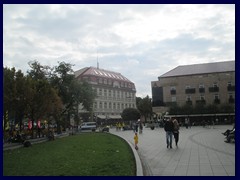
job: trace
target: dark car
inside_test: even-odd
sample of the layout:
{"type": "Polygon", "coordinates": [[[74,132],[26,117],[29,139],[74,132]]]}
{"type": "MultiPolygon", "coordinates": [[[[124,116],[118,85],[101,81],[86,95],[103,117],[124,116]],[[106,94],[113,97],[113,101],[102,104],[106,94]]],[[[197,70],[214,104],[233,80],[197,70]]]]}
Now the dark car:
{"type": "Polygon", "coordinates": [[[124,132],[126,130],[133,130],[133,128],[129,125],[125,125],[123,128],[124,132]]]}
{"type": "Polygon", "coordinates": [[[109,126],[106,126],[102,128],[101,131],[102,132],[109,132],[109,126]]]}

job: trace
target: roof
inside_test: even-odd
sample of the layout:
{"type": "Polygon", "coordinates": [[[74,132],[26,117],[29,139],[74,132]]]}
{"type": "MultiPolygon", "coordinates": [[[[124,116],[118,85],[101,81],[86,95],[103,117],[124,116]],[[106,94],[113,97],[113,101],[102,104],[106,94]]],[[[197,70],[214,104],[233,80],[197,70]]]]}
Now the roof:
{"type": "Polygon", "coordinates": [[[121,74],[116,72],[111,71],[97,68],[93,67],[87,67],[82,69],[81,69],[75,72],[75,77],[88,75],[92,75],[104,78],[119,80],[121,81],[128,82],[132,83],[132,82],[121,74]]]}
{"type": "Polygon", "coordinates": [[[180,66],[177,67],[160,76],[159,78],[167,77],[180,76],[188,75],[205,74],[213,73],[226,72],[231,72],[235,71],[235,61],[225,61],[223,62],[217,62],[201,64],[186,65],[180,66]]]}

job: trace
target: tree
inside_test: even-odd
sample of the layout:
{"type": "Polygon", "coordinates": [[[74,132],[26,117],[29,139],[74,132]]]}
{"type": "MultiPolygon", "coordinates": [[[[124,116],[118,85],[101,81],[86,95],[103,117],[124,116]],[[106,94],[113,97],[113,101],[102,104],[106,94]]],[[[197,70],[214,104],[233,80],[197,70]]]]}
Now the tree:
{"type": "Polygon", "coordinates": [[[135,121],[140,118],[140,114],[138,110],[134,108],[127,108],[123,110],[122,115],[121,115],[123,120],[126,121],[130,121],[134,120],[135,121]]]}
{"type": "Polygon", "coordinates": [[[142,115],[144,116],[145,120],[146,121],[149,116],[151,119],[152,113],[152,107],[151,98],[150,100],[149,96],[144,97],[146,98],[140,99],[142,98],[137,98],[137,107],[139,111],[141,114],[142,115]]]}
{"type": "Polygon", "coordinates": [[[4,86],[3,90],[4,92],[3,96],[4,104],[3,102],[4,107],[3,111],[4,117],[4,130],[6,127],[7,122],[9,124],[14,121],[15,117],[15,110],[16,108],[14,102],[16,98],[16,90],[15,73],[16,72],[15,68],[8,69],[7,67],[2,70],[4,70],[3,85],[4,86]]]}
{"type": "Polygon", "coordinates": [[[64,105],[63,111],[62,112],[62,116],[64,116],[68,123],[69,121],[70,123],[70,118],[72,115],[77,122],[81,119],[79,119],[78,108],[80,103],[82,103],[85,109],[90,111],[91,113],[94,100],[96,96],[95,91],[94,93],[90,85],[89,84],[85,82],[81,83],[76,79],[73,73],[72,66],[74,65],[67,63],[63,62],[59,62],[59,65],[54,68],[54,72],[51,77],[50,81],[53,87],[54,87],[58,90],[58,94],[61,98],[64,105]]]}

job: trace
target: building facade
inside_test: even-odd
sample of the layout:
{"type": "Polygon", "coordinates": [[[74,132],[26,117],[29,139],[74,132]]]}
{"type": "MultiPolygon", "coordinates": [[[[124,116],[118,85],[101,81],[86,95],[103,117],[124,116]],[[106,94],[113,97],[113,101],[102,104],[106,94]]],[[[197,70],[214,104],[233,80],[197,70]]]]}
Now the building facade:
{"type": "Polygon", "coordinates": [[[226,62],[221,62],[201,64],[187,65],[183,66],[179,66],[172,70],[158,77],[158,81],[152,81],[151,84],[152,90],[153,108],[153,112],[157,113],[157,114],[166,112],[171,104],[175,103],[179,106],[182,106],[186,104],[196,105],[197,103],[212,104],[235,104],[235,61],[224,61],[226,62]]]}
{"type": "MultiPolygon", "coordinates": [[[[116,72],[106,70],[93,67],[86,67],[75,72],[75,76],[80,82],[85,81],[89,83],[96,92],[97,96],[93,105],[93,109],[94,117],[105,120],[117,120],[121,119],[121,115],[122,111],[126,108],[136,108],[136,91],[135,84],[121,74],[116,72]]],[[[85,111],[80,106],[79,111],[80,113],[85,111]]]]}

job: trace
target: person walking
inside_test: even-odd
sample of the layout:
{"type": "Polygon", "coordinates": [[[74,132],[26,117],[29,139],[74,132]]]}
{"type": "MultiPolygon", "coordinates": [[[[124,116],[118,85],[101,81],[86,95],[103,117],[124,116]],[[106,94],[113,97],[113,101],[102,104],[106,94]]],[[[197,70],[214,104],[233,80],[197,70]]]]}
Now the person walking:
{"type": "Polygon", "coordinates": [[[174,125],[171,118],[167,120],[164,126],[164,130],[166,131],[166,138],[167,148],[170,148],[168,147],[172,148],[172,137],[174,129],[174,125]]]}
{"type": "Polygon", "coordinates": [[[173,132],[174,136],[175,142],[176,147],[178,147],[179,135],[179,124],[177,120],[175,119],[173,120],[174,128],[173,132]]]}
{"type": "Polygon", "coordinates": [[[134,137],[135,149],[138,150],[138,133],[136,131],[134,137]]]}

